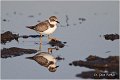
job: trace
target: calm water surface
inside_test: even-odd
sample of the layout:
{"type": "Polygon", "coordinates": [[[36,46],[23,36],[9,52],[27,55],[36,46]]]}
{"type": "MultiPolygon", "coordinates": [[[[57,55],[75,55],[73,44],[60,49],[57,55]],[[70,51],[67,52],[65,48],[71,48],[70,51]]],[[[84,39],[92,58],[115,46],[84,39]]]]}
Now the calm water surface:
{"type": "MultiPolygon", "coordinates": [[[[49,1],[51,2],[45,1],[47,2],[39,1],[19,1],[21,2],[15,1],[9,1],[11,2],[6,1],[2,1],[1,5],[2,9],[1,20],[6,19],[6,21],[2,21],[1,27],[1,31],[2,33],[6,31],[11,31],[15,33],[19,33],[19,35],[22,35],[39,34],[34,31],[25,28],[25,26],[33,25],[37,24],[39,20],[41,21],[46,19],[53,15],[57,16],[59,20],[61,23],[59,24],[57,29],[51,36],[59,38],[62,42],[66,41],[67,42],[66,46],[57,51],[53,51],[53,55],[56,56],[60,56],[65,58],[65,60],[59,61],[57,63],[60,67],[58,68],[56,72],[52,73],[50,72],[45,68],[41,66],[34,61],[24,58],[31,56],[35,55],[36,54],[24,55],[20,56],[11,58],[3,59],[1,59],[1,68],[2,72],[1,75],[2,79],[59,79],[76,79],[75,75],[84,71],[89,71],[90,69],[82,67],[79,67],[69,66],[69,63],[75,60],[83,60],[90,55],[94,55],[102,57],[107,57],[111,55],[119,55],[119,42],[118,40],[112,41],[107,41],[102,37],[99,36],[102,35],[112,33],[119,33],[118,28],[119,30],[119,24],[118,18],[119,20],[118,14],[119,16],[118,9],[118,2],[102,1],[82,1],[62,2],[49,1]],[[87,20],[83,21],[79,20],[79,18],[84,18],[87,20]],[[105,52],[108,51],[112,51],[108,53],[105,52]],[[69,24],[67,27],[67,23],[69,24]]],[[[15,41],[10,42],[5,45],[1,45],[2,48],[18,47],[22,48],[31,49],[39,49],[39,45],[34,43],[37,42],[39,43],[39,38],[26,38],[28,39],[19,38],[19,43],[15,41]]],[[[47,43],[47,37],[43,37],[43,46],[42,51],[46,51],[50,47],[47,43]]]]}

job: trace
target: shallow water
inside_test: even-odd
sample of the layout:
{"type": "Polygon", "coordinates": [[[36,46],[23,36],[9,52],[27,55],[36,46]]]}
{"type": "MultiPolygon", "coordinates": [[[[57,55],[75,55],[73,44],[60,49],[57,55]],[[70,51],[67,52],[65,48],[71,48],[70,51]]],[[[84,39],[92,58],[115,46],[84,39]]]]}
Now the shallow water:
{"type": "MultiPolygon", "coordinates": [[[[50,72],[45,68],[41,66],[34,61],[29,60],[24,58],[29,57],[35,55],[35,54],[24,55],[16,57],[4,59],[1,59],[1,75],[2,79],[76,79],[75,75],[82,72],[83,71],[88,71],[92,69],[90,69],[82,67],[79,67],[69,66],[69,63],[75,60],[83,60],[90,55],[96,55],[102,57],[107,57],[113,55],[119,55],[119,42],[118,40],[112,41],[108,41],[99,35],[105,35],[103,34],[114,33],[119,33],[119,24],[118,2],[90,1],[85,1],[61,2],[53,2],[55,1],[48,2],[44,2],[34,1],[30,2],[22,1],[21,2],[13,1],[10,2],[6,1],[7,2],[2,2],[2,8],[1,20],[2,18],[1,31],[2,33],[6,31],[11,31],[15,33],[19,33],[19,35],[22,35],[39,34],[34,31],[25,28],[25,26],[34,25],[36,24],[39,19],[41,21],[46,19],[52,15],[56,15],[61,23],[59,24],[57,29],[51,36],[59,38],[62,42],[66,41],[67,42],[66,46],[57,51],[54,50],[52,54],[55,56],[60,56],[65,58],[65,60],[58,61],[57,63],[60,67],[58,68],[56,72],[52,73],[50,72]],[[79,20],[79,18],[84,18],[87,20],[83,21],[79,20]],[[110,51],[109,54],[105,52],[110,51]],[[4,19],[6,19],[6,21],[3,20],[4,19]]],[[[19,43],[13,40],[5,45],[1,45],[2,48],[18,47],[22,48],[33,49],[39,49],[39,44],[35,44],[35,42],[39,43],[39,38],[26,38],[28,39],[19,38],[19,43]]],[[[47,37],[43,37],[43,44],[42,51],[46,51],[50,47],[47,43],[47,37]]]]}

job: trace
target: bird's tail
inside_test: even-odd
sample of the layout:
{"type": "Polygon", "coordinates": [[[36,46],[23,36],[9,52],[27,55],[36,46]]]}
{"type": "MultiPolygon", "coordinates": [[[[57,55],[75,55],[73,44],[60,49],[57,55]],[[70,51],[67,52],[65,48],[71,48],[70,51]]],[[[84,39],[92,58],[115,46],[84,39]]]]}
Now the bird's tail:
{"type": "Polygon", "coordinates": [[[27,28],[35,30],[35,27],[37,26],[26,26],[26,28],[27,28]]]}
{"type": "Polygon", "coordinates": [[[26,59],[34,60],[33,59],[33,57],[26,57],[26,59]]]}

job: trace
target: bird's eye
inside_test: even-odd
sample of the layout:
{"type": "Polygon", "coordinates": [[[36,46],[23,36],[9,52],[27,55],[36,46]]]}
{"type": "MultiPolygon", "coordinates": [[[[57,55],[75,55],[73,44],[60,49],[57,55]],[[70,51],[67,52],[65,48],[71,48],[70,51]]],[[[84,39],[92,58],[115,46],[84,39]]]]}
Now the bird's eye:
{"type": "Polygon", "coordinates": [[[55,19],[51,19],[51,21],[55,21],[55,19]]]}

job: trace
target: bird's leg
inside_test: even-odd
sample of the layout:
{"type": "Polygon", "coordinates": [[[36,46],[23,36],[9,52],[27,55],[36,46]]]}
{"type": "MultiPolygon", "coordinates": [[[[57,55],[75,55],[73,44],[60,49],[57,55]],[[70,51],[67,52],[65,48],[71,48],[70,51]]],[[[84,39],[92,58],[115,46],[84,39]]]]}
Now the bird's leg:
{"type": "Polygon", "coordinates": [[[48,48],[48,53],[52,53],[53,50],[59,50],[55,47],[53,48],[48,48]]]}
{"type": "Polygon", "coordinates": [[[49,34],[48,37],[49,42],[51,40],[49,34]]]}
{"type": "Polygon", "coordinates": [[[40,32],[40,44],[39,49],[41,52],[42,44],[42,34],[40,32]]]}
{"type": "Polygon", "coordinates": [[[48,40],[51,41],[52,40],[59,41],[59,39],[55,38],[53,38],[48,35],[48,40]]]}

